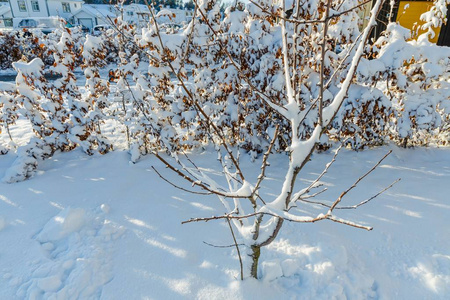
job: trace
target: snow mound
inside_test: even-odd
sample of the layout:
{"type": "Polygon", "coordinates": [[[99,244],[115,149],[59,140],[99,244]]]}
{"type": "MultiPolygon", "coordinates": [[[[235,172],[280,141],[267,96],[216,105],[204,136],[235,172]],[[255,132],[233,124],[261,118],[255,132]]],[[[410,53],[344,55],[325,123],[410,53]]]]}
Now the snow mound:
{"type": "Polygon", "coordinates": [[[69,235],[80,230],[86,223],[86,213],[84,209],[80,208],[75,209],[67,208],[60,213],[49,221],[44,227],[41,232],[37,235],[36,240],[42,243],[60,240],[69,235]]]}
{"type": "Polygon", "coordinates": [[[40,243],[42,250],[46,255],[47,259],[37,262],[34,269],[18,290],[17,296],[24,299],[96,299],[100,297],[103,286],[113,279],[112,251],[113,245],[112,241],[118,238],[124,231],[122,227],[116,226],[105,219],[104,214],[100,208],[97,212],[90,212],[80,208],[69,208],[63,210],[47,222],[39,233],[35,236],[35,240],[40,243]]]}
{"type": "Polygon", "coordinates": [[[450,275],[448,270],[450,270],[450,255],[434,254],[428,259],[423,262],[419,262],[417,266],[409,268],[409,272],[413,275],[414,278],[418,278],[428,289],[435,293],[438,293],[442,295],[448,295],[450,292],[450,275]]]}
{"type": "Polygon", "coordinates": [[[289,240],[281,239],[268,247],[279,254],[283,253],[287,254],[285,259],[266,261],[262,263],[262,271],[263,279],[271,281],[276,279],[277,283],[287,289],[302,295],[302,299],[370,299],[378,297],[377,287],[377,283],[374,278],[367,274],[364,264],[350,254],[345,247],[317,246],[306,245],[308,244],[294,246],[289,240]]]}
{"type": "Polygon", "coordinates": [[[272,281],[282,276],[283,276],[283,271],[279,261],[265,261],[261,263],[262,269],[263,275],[264,273],[263,280],[268,281],[272,281]]]}

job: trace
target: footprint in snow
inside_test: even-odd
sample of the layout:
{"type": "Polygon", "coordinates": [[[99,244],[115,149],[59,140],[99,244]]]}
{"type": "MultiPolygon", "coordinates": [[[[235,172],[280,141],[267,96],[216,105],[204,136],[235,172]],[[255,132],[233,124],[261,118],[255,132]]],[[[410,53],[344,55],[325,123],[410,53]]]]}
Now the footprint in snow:
{"type": "Polygon", "coordinates": [[[78,208],[70,208],[65,209],[48,221],[42,229],[34,238],[40,245],[47,258],[43,259],[23,282],[16,293],[21,299],[46,299],[50,298],[59,299],[96,299],[101,295],[102,287],[113,279],[112,264],[112,241],[118,238],[123,233],[124,229],[113,225],[104,218],[104,212],[97,213],[78,208]]]}

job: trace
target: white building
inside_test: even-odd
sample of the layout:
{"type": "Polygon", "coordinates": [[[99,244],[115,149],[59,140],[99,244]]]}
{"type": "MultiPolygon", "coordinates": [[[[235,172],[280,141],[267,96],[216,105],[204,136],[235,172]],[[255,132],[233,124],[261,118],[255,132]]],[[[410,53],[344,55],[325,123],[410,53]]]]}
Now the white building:
{"type": "MultiPolygon", "coordinates": [[[[75,23],[81,24],[89,28],[91,28],[96,25],[106,24],[110,24],[113,20],[121,15],[121,13],[116,7],[112,5],[94,4],[84,4],[81,9],[73,14],[74,22],[75,23]]],[[[145,25],[150,18],[150,12],[147,6],[143,5],[135,4],[132,4],[124,6],[123,17],[124,20],[131,24],[140,25],[145,25]]]]}
{"type": "Polygon", "coordinates": [[[11,27],[12,27],[12,15],[10,7],[8,3],[0,3],[0,28],[11,27]]]}
{"type": "Polygon", "coordinates": [[[73,18],[72,23],[80,24],[85,26],[91,29],[96,25],[105,24],[111,24],[112,20],[114,20],[117,16],[116,9],[111,5],[94,5],[84,4],[81,9],[73,13],[73,18]]]}
{"type": "Polygon", "coordinates": [[[183,24],[191,21],[193,15],[193,11],[192,10],[188,10],[176,8],[162,8],[158,13],[156,17],[157,21],[161,24],[166,23],[171,23],[180,25],[184,25],[183,24]]]}
{"type": "Polygon", "coordinates": [[[134,24],[144,26],[147,24],[151,17],[150,11],[146,5],[138,4],[129,4],[131,5],[124,6],[124,15],[123,17],[124,21],[129,22],[127,23],[134,24]]]}
{"type": "Polygon", "coordinates": [[[79,0],[9,0],[9,2],[13,18],[24,18],[45,17],[49,17],[53,16],[60,17],[67,19],[71,18],[74,12],[80,9],[85,1],[79,0]]]}

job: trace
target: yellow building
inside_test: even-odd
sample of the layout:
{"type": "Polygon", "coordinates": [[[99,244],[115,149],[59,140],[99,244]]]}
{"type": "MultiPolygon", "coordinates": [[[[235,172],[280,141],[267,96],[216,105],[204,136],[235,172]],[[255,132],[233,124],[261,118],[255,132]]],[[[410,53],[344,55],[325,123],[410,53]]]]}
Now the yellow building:
{"type": "MultiPolygon", "coordinates": [[[[411,30],[411,35],[414,39],[424,32],[420,27],[425,23],[420,20],[420,16],[424,13],[430,10],[433,4],[433,0],[425,1],[427,0],[415,1],[402,1],[396,0],[393,8],[391,9],[389,0],[386,0],[378,16],[377,21],[378,23],[373,34],[375,38],[379,37],[380,35],[385,29],[389,21],[396,21],[402,26],[411,30]]],[[[434,37],[430,39],[430,41],[444,46],[450,46],[450,31],[449,27],[450,19],[447,23],[438,28],[433,29],[435,33],[434,37]]],[[[369,15],[372,5],[375,1],[365,6],[365,7],[360,13],[361,17],[365,18],[369,15]]],[[[363,22],[362,26],[367,26],[367,21],[363,22]]],[[[450,11],[450,7],[448,7],[448,15],[450,11]]]]}
{"type": "MultiPolygon", "coordinates": [[[[396,17],[396,21],[403,27],[411,29],[413,39],[426,31],[420,29],[424,22],[420,20],[420,16],[431,9],[433,2],[425,1],[400,1],[399,4],[396,17]]],[[[440,34],[441,28],[434,28],[435,35],[430,41],[434,43],[438,43],[438,38],[440,34]]]]}

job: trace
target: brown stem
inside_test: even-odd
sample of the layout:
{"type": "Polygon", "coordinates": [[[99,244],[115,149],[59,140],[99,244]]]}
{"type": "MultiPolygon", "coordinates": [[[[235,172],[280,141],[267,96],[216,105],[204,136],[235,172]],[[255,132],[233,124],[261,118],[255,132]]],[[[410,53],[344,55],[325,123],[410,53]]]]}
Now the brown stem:
{"type": "MultiPolygon", "coordinates": [[[[251,199],[253,199],[255,194],[257,193],[260,186],[265,177],[265,172],[266,168],[268,165],[267,160],[275,143],[278,136],[279,130],[279,125],[277,125],[275,129],[275,133],[271,142],[268,148],[263,157],[261,168],[261,172],[258,178],[257,182],[251,195],[251,199]]],[[[256,208],[256,202],[254,205],[255,205],[256,208]]]]}
{"type": "Polygon", "coordinates": [[[252,245],[251,248],[252,252],[250,256],[251,256],[252,260],[251,271],[251,276],[256,279],[258,279],[258,266],[260,255],[260,248],[262,248],[258,245],[252,245]]]}
{"type": "MultiPolygon", "coordinates": [[[[239,164],[230,148],[228,146],[224,135],[222,131],[211,121],[210,116],[206,113],[192,94],[190,90],[186,87],[184,79],[182,78],[180,74],[176,72],[170,60],[166,60],[166,62],[173,74],[175,74],[181,86],[188,96],[192,105],[193,105],[200,114],[200,115],[204,117],[207,122],[222,141],[222,146],[228,154],[233,164],[236,169],[238,174],[242,181],[245,181],[244,175],[240,168],[239,164]]],[[[144,0],[146,4],[149,8],[152,18],[155,24],[156,32],[160,45],[162,49],[163,53],[165,48],[160,33],[159,27],[153,12],[147,0],[144,0]]],[[[203,13],[200,8],[200,12],[203,16],[203,13]]],[[[194,1],[196,5],[198,5],[195,0],[194,1]]],[[[212,28],[209,22],[208,25],[212,28]]]]}
{"type": "Polygon", "coordinates": [[[233,240],[237,251],[240,265],[240,277],[242,281],[244,279],[243,272],[243,265],[241,256],[240,251],[235,235],[229,218],[226,218],[227,222],[232,235],[233,240]]]}
{"type": "Polygon", "coordinates": [[[332,205],[330,209],[330,212],[332,212],[336,206],[340,203],[343,197],[354,188],[358,185],[358,183],[375,170],[381,163],[386,157],[392,153],[392,150],[390,150],[387,154],[382,157],[371,169],[362,176],[357,179],[354,184],[344,191],[332,205]]]}
{"type": "Polygon", "coordinates": [[[319,116],[319,124],[322,128],[323,126],[323,105],[324,83],[324,73],[325,57],[327,44],[328,24],[328,18],[331,4],[331,0],[328,0],[326,6],[326,10],[324,18],[324,22],[323,37],[321,52],[320,71],[320,78],[319,85],[320,83],[319,102],[319,106],[318,110],[319,116]]]}

